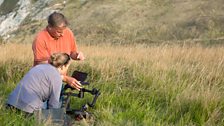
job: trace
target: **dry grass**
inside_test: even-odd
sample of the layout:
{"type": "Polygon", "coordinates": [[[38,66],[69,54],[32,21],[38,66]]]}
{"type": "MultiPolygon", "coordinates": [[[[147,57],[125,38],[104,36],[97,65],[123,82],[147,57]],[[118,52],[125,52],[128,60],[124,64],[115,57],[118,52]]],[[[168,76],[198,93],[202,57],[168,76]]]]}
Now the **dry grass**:
{"type": "MultiPolygon", "coordinates": [[[[96,68],[100,69],[103,71],[116,71],[116,67],[123,65],[133,65],[141,69],[145,73],[151,69],[156,70],[168,70],[172,68],[180,72],[184,70],[192,72],[192,75],[199,68],[203,77],[208,76],[216,76],[221,75],[224,67],[224,47],[213,47],[191,46],[166,45],[154,46],[150,46],[138,45],[132,46],[134,45],[128,46],[116,46],[108,44],[102,44],[101,46],[97,45],[90,46],[80,45],[79,49],[84,53],[86,57],[86,61],[80,62],[75,62],[78,64],[82,64],[87,62],[96,68]]],[[[32,63],[33,59],[32,49],[31,48],[31,44],[6,44],[0,46],[0,58],[1,56],[0,62],[4,62],[12,60],[15,60],[32,63]]]]}
{"type": "Polygon", "coordinates": [[[9,44],[0,45],[0,58],[1,56],[0,61],[1,63],[5,63],[6,61],[15,60],[21,61],[24,62],[29,62],[33,60],[33,56],[32,51],[31,44],[13,44],[9,43],[9,44]]]}
{"type": "MultiPolygon", "coordinates": [[[[206,124],[211,125],[224,123],[220,122],[224,118],[222,112],[223,93],[224,61],[224,47],[203,47],[199,45],[184,45],[186,46],[174,45],[146,46],[144,45],[118,46],[107,44],[103,44],[100,46],[94,45],[92,46],[80,45],[79,50],[83,51],[86,57],[86,61],[77,62],[73,62],[75,69],[80,67],[87,71],[89,67],[92,74],[98,74],[97,71],[99,72],[100,82],[108,83],[112,85],[95,85],[102,88],[103,94],[98,104],[98,119],[100,120],[97,124],[102,125],[106,124],[111,125],[121,125],[124,123],[128,123],[131,125],[142,123],[147,124],[162,124],[160,125],[173,124],[180,125],[184,122],[184,124],[206,124]],[[127,118],[125,114],[129,115],[130,112],[130,119],[135,115],[134,120],[126,120],[127,118]],[[133,113],[137,107],[140,113],[133,113]],[[118,110],[125,111],[121,114],[118,110]],[[108,115],[112,111],[113,111],[113,115],[108,115]],[[139,93],[139,97],[135,95],[139,93]],[[124,106],[131,106],[127,108],[124,106]]],[[[33,56],[32,55],[31,44],[6,44],[0,46],[0,56],[5,58],[0,59],[1,64],[14,60],[29,64],[28,66],[32,65],[33,56]]],[[[96,76],[92,76],[94,81],[96,76]]]]}
{"type": "MultiPolygon", "coordinates": [[[[95,112],[97,116],[97,120],[96,125],[202,125],[224,125],[224,87],[224,46],[210,46],[213,44],[223,44],[223,31],[222,0],[212,1],[199,0],[199,1],[188,0],[184,1],[172,0],[139,0],[115,1],[109,0],[85,1],[82,3],[79,1],[68,0],[68,4],[63,12],[70,21],[70,26],[78,40],[80,50],[85,54],[87,60],[80,62],[73,62],[71,69],[80,69],[88,72],[94,85],[101,89],[102,93],[97,104],[95,112]],[[203,42],[206,47],[190,43],[203,42]],[[185,41],[190,44],[185,45],[185,41]]],[[[33,40],[33,36],[42,28],[46,25],[46,21],[30,23],[20,29],[21,32],[16,32],[16,38],[7,41],[29,43],[27,44],[4,44],[0,45],[0,65],[1,71],[0,82],[3,83],[7,82],[7,86],[1,84],[0,99],[4,101],[8,92],[12,90],[16,83],[27,70],[32,66],[33,60],[33,56],[30,42],[33,40]]],[[[0,103],[0,110],[6,112],[6,115],[12,115],[12,119],[21,122],[19,124],[24,125],[24,119],[19,119],[2,108],[0,103]]],[[[0,122],[5,125],[12,120],[0,115],[0,122]]]]}

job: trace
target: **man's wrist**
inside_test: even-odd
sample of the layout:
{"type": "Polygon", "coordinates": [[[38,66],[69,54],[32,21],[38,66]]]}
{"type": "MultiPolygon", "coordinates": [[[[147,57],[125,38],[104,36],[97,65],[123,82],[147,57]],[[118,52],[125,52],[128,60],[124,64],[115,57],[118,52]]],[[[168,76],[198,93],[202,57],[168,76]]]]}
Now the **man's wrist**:
{"type": "Polygon", "coordinates": [[[78,57],[79,53],[77,52],[72,52],[70,56],[73,60],[78,60],[78,57]]]}

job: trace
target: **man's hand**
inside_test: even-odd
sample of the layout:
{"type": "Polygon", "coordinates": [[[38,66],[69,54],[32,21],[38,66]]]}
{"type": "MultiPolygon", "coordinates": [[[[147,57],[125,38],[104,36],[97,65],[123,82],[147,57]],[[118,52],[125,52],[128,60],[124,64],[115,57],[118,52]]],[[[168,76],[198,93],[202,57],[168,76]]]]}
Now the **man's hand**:
{"type": "Polygon", "coordinates": [[[83,53],[82,52],[78,52],[77,59],[78,60],[84,60],[85,58],[83,53]]]}
{"type": "Polygon", "coordinates": [[[63,74],[63,78],[62,78],[64,82],[65,82],[72,87],[78,90],[78,91],[82,88],[80,82],[75,79],[75,78],[64,75],[63,74]]]}
{"type": "Polygon", "coordinates": [[[83,53],[81,52],[75,52],[71,53],[70,57],[74,60],[84,60],[85,58],[83,53]]]}

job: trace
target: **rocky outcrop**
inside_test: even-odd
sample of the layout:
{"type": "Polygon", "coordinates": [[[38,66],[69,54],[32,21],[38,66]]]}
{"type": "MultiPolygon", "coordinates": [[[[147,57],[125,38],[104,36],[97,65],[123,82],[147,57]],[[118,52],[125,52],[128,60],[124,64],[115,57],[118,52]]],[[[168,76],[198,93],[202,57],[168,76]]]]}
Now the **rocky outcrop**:
{"type": "Polygon", "coordinates": [[[18,29],[19,27],[25,19],[30,21],[37,20],[41,20],[46,19],[47,16],[54,11],[57,11],[58,8],[54,8],[52,4],[50,3],[54,0],[36,0],[35,2],[32,0],[0,0],[0,36],[4,39],[6,39],[10,37],[12,32],[18,29]],[[7,10],[4,12],[2,11],[7,10]]]}

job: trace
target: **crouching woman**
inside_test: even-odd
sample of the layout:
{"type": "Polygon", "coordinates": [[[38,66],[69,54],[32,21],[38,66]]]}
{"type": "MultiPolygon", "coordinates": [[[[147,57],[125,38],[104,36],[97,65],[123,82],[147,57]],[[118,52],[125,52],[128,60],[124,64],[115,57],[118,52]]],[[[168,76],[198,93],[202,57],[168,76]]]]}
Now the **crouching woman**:
{"type": "Polygon", "coordinates": [[[60,108],[60,101],[59,103],[60,94],[62,86],[62,80],[61,75],[63,75],[67,73],[68,68],[70,64],[70,58],[68,54],[64,53],[54,53],[56,54],[52,54],[49,60],[49,64],[41,64],[34,67],[25,75],[11,94],[9,95],[7,103],[8,107],[18,109],[28,114],[32,113],[36,110],[39,110],[43,108],[44,102],[48,101],[48,108],[60,108]]]}

